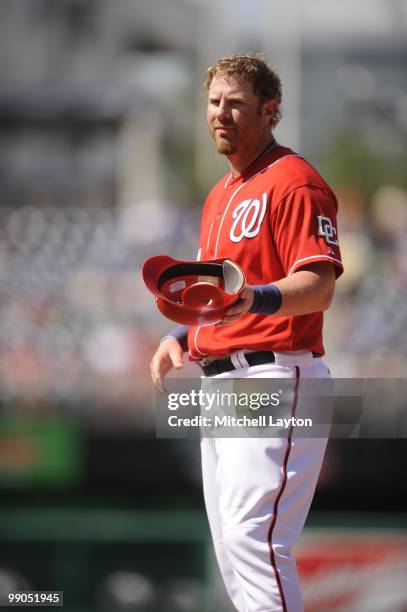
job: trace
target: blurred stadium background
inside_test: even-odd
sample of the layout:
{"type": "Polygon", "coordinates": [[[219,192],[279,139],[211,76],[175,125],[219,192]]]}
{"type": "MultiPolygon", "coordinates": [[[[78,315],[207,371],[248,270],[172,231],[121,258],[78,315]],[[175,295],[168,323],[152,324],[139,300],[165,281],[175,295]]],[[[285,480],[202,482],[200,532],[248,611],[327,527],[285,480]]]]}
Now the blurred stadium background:
{"type": "MultiPolygon", "coordinates": [[[[195,257],[200,207],[207,190],[224,169],[206,134],[201,75],[219,57],[240,50],[265,51],[278,68],[284,83],[284,116],[276,137],[314,162],[336,191],[341,205],[340,232],[346,272],[338,284],[335,304],[327,316],[326,341],[329,364],[337,377],[406,378],[407,326],[407,0],[309,0],[305,3],[288,0],[115,0],[2,0],[0,7],[0,489],[0,594],[13,589],[64,590],[66,611],[225,612],[229,609],[211,555],[201,493],[198,448],[193,442],[154,439],[154,399],[147,366],[158,339],[168,328],[140,281],[139,268],[145,257],[162,252],[183,258],[195,257]]],[[[405,507],[405,440],[331,440],[319,487],[298,554],[308,612],[407,612],[407,539],[405,507]]]]}

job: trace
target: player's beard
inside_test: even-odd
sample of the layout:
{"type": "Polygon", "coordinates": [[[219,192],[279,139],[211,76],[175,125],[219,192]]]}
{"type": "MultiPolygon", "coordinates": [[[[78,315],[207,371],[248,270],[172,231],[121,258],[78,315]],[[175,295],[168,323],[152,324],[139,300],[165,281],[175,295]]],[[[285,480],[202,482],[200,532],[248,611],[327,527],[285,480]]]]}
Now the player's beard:
{"type": "Polygon", "coordinates": [[[228,141],[221,138],[217,138],[215,133],[212,134],[212,135],[217,147],[218,153],[222,155],[230,155],[235,153],[238,149],[237,144],[235,144],[228,142],[228,141]]]}
{"type": "Polygon", "coordinates": [[[230,155],[236,152],[237,150],[237,146],[229,143],[223,142],[219,142],[221,143],[217,143],[217,149],[219,154],[224,155],[230,155]]]}

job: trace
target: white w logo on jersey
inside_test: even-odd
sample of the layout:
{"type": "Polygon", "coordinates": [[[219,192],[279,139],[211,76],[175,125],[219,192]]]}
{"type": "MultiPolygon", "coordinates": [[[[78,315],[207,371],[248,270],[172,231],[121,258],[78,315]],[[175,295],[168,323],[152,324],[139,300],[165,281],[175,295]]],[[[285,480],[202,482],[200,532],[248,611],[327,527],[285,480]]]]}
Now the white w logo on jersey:
{"type": "Polygon", "coordinates": [[[264,218],[267,206],[267,194],[263,193],[261,202],[257,199],[249,199],[238,204],[234,210],[232,215],[235,220],[230,231],[230,239],[234,242],[239,242],[244,238],[253,238],[259,234],[261,224],[264,218]]]}

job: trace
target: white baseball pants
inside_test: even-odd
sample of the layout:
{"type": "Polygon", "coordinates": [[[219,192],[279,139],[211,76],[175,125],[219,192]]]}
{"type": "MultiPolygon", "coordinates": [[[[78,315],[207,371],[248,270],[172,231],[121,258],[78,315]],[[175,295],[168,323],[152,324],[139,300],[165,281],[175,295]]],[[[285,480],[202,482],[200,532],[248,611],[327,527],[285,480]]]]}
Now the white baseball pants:
{"type": "MultiPolygon", "coordinates": [[[[302,531],[314,493],[328,438],[304,438],[290,437],[288,433],[286,438],[201,438],[203,482],[205,502],[217,560],[228,593],[238,612],[303,612],[303,603],[300,585],[292,549],[302,531]]],[[[313,358],[309,352],[276,354],[276,363],[237,369],[212,378],[296,378],[296,391],[300,390],[302,378],[330,378],[329,370],[320,358],[313,358]]],[[[297,393],[293,391],[293,410],[296,416],[306,416],[306,409],[297,393]]],[[[244,352],[239,350],[239,360],[244,359],[244,352]]]]}

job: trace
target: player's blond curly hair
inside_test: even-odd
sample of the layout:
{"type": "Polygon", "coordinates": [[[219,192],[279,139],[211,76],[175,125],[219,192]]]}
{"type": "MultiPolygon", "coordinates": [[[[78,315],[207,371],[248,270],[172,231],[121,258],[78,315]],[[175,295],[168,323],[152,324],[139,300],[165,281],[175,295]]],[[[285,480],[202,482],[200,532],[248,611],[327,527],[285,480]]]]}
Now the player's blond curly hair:
{"type": "Polygon", "coordinates": [[[272,129],[276,126],[280,120],[282,115],[281,107],[282,95],[282,86],[280,78],[273,66],[267,62],[267,57],[263,54],[254,54],[238,53],[231,56],[219,59],[215,65],[208,68],[204,76],[204,87],[208,91],[215,75],[219,75],[232,76],[236,78],[249,81],[252,85],[253,91],[263,101],[276,100],[278,103],[271,125],[272,129]]]}

